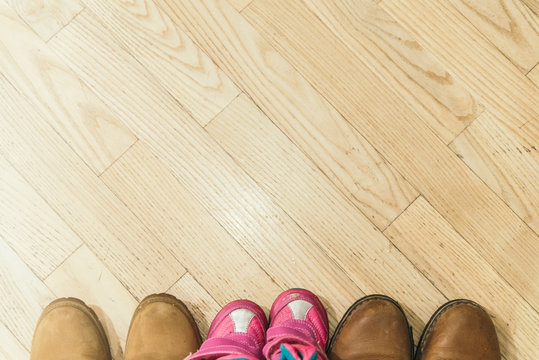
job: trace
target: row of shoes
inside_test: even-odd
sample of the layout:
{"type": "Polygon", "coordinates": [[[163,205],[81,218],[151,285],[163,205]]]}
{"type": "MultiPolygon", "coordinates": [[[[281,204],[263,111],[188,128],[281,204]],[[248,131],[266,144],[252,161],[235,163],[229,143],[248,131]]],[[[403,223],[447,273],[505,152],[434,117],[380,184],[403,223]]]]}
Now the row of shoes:
{"type": "MultiPolygon", "coordinates": [[[[248,300],[237,300],[228,304],[217,314],[210,327],[207,338],[203,343],[194,319],[185,304],[169,294],[157,294],[148,296],[139,304],[132,318],[125,349],[125,360],[210,360],[225,359],[248,360],[407,360],[491,360],[500,360],[501,356],[495,328],[487,312],[480,305],[468,300],[453,300],[438,309],[427,324],[415,351],[411,330],[403,310],[395,300],[383,295],[370,295],[355,302],[345,314],[337,326],[330,341],[327,313],[322,303],[312,292],[302,289],[290,289],[279,295],[271,307],[268,321],[262,307],[248,300]]],[[[36,326],[31,351],[31,360],[112,360],[106,333],[95,313],[79,299],[63,298],[54,301],[46,307],[36,326]]]]}

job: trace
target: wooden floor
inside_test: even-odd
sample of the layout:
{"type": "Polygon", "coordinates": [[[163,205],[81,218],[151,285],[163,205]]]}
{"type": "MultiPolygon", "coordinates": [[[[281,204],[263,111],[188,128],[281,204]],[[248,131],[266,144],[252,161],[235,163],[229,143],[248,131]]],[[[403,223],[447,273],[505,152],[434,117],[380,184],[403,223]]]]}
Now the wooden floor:
{"type": "Polygon", "coordinates": [[[351,303],[366,294],[385,293],[397,299],[407,311],[416,340],[434,310],[449,299],[464,297],[480,302],[493,315],[505,359],[539,359],[539,322],[539,2],[533,0],[39,0],[0,0],[0,359],[28,359],[34,326],[43,307],[56,297],[76,296],[90,304],[104,320],[116,360],[120,360],[132,312],[145,295],[165,291],[180,297],[193,310],[203,333],[222,304],[238,298],[251,298],[267,310],[281,290],[296,286],[316,291],[327,307],[332,329],[351,303]]]}

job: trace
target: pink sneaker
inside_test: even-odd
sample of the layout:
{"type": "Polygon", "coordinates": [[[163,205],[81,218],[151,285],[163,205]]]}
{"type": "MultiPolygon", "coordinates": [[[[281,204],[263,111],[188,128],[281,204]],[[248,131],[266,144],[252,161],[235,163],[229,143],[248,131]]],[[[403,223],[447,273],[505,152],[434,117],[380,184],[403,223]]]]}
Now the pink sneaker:
{"type": "Polygon", "coordinates": [[[228,304],[217,314],[210,327],[207,340],[203,342],[199,350],[195,353],[187,357],[186,360],[197,360],[236,359],[258,360],[263,359],[262,351],[265,341],[265,334],[267,327],[267,320],[264,312],[258,305],[251,301],[247,300],[237,300],[228,304]]]}
{"type": "Polygon", "coordinates": [[[284,292],[275,300],[270,313],[270,326],[267,332],[267,342],[263,349],[263,353],[267,360],[328,360],[324,350],[328,340],[328,323],[327,314],[321,302],[312,292],[302,289],[291,289],[284,292]]]}

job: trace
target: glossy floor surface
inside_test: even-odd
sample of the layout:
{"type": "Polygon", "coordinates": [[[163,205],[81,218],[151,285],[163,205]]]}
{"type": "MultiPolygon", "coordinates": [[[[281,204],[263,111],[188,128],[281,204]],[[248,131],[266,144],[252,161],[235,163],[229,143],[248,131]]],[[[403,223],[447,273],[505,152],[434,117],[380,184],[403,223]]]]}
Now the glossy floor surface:
{"type": "Polygon", "coordinates": [[[104,320],[116,360],[120,360],[132,312],[142,297],[160,291],[176,295],[192,309],[203,333],[221,305],[240,297],[257,301],[267,310],[280,291],[292,287],[308,288],[318,294],[327,307],[332,328],[352,302],[366,294],[381,293],[394,297],[404,306],[417,340],[430,315],[446,300],[463,297],[482,303],[496,322],[504,359],[538,359],[539,311],[539,5],[533,0],[0,0],[0,359],[27,359],[34,327],[42,308],[56,297],[77,296],[91,305],[104,320]]]}

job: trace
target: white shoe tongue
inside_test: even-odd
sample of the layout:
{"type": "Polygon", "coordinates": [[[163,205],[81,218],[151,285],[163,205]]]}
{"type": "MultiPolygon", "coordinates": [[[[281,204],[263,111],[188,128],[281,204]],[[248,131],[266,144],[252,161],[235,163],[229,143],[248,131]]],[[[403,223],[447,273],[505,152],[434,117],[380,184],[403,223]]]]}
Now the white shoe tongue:
{"type": "Polygon", "coordinates": [[[233,321],[234,327],[234,332],[240,332],[247,333],[248,328],[251,321],[254,318],[255,314],[249,310],[245,309],[238,309],[233,311],[229,315],[233,321]]]}
{"type": "Polygon", "coordinates": [[[292,313],[292,315],[294,319],[305,320],[308,312],[312,307],[313,305],[310,303],[304,300],[294,300],[287,305],[290,309],[292,313]]]}

